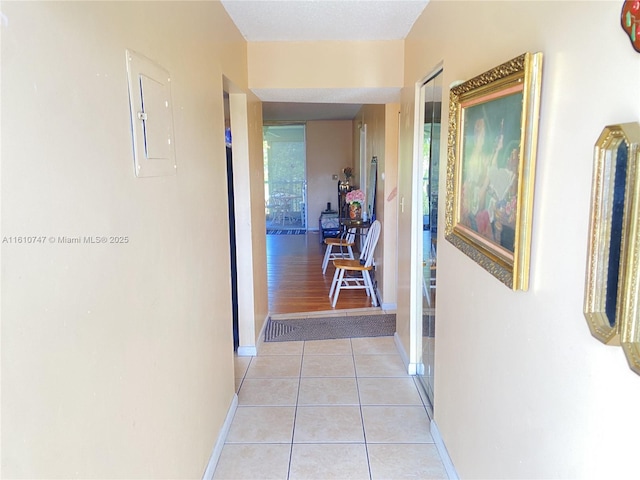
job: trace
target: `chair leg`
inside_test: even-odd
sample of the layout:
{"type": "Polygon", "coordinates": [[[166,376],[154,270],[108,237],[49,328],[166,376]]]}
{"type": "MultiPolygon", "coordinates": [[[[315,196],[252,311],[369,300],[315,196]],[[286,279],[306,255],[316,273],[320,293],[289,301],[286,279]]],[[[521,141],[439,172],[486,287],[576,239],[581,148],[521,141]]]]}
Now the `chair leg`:
{"type": "Polygon", "coordinates": [[[338,269],[336,268],[332,282],[329,294],[330,299],[331,298],[335,289],[338,276],[339,276],[339,271],[342,269],[338,269]]]}
{"type": "Polygon", "coordinates": [[[368,271],[364,270],[366,271],[362,271],[362,276],[361,278],[362,284],[368,297],[370,297],[371,296],[370,291],[371,291],[370,286],[370,278],[368,275],[368,271]]]}
{"type": "Polygon", "coordinates": [[[363,276],[366,286],[367,293],[371,298],[373,306],[378,306],[377,298],[369,272],[365,270],[364,272],[363,270],[363,276]]]}
{"type": "Polygon", "coordinates": [[[339,275],[336,284],[335,288],[335,292],[332,303],[332,307],[334,307],[335,308],[339,295],[345,271],[344,269],[337,269],[337,273],[339,270],[339,275]]]}
{"type": "Polygon", "coordinates": [[[327,245],[327,248],[324,253],[324,260],[322,260],[322,274],[324,275],[327,271],[327,267],[329,266],[329,262],[331,259],[331,255],[333,252],[333,245],[327,245]]]}
{"type": "Polygon", "coordinates": [[[363,270],[362,275],[362,283],[364,288],[367,295],[367,297],[371,297],[371,293],[369,281],[368,272],[363,270]]]}
{"type": "Polygon", "coordinates": [[[322,266],[322,270],[323,276],[326,272],[326,270],[328,265],[332,250],[332,245],[328,245],[327,244],[322,266]]]}

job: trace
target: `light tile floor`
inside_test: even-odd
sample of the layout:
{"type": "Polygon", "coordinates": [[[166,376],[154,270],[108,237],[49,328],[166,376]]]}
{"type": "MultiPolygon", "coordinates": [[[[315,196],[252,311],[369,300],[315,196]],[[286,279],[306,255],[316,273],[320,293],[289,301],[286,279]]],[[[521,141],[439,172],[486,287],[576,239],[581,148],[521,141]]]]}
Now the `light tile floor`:
{"type": "Polygon", "coordinates": [[[406,373],[392,337],[379,337],[299,342],[276,342],[259,345],[258,357],[236,357],[236,385],[238,392],[238,407],[213,478],[234,480],[365,479],[371,480],[430,479],[446,479],[447,475],[429,430],[430,421],[414,379],[406,373]]]}

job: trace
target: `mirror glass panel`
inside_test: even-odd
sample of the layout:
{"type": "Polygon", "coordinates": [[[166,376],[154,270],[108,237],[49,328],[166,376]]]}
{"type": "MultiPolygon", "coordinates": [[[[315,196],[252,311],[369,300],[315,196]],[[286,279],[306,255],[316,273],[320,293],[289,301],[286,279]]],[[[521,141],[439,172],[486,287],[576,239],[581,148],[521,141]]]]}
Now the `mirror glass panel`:
{"type": "Polygon", "coordinates": [[[616,323],[617,297],[619,279],[622,237],[624,207],[626,187],[627,164],[628,154],[626,142],[621,142],[618,147],[615,156],[614,181],[613,188],[611,192],[611,223],[609,239],[609,250],[607,270],[605,312],[610,326],[614,327],[616,323]]]}
{"type": "Polygon", "coordinates": [[[422,354],[421,363],[418,369],[418,378],[426,393],[429,401],[433,406],[434,388],[436,325],[436,292],[438,203],[442,92],[442,69],[428,79],[420,88],[420,117],[422,121],[420,132],[420,156],[421,164],[419,181],[421,188],[419,203],[415,207],[420,209],[422,221],[422,248],[419,269],[422,273],[422,292],[417,298],[421,299],[422,323],[422,332],[421,336],[422,354]]]}

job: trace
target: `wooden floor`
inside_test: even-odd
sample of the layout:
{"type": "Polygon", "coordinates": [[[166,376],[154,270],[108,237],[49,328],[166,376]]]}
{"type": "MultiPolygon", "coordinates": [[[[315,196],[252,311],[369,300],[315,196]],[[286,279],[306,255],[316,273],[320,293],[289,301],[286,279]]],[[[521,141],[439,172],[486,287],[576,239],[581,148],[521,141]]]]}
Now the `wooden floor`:
{"type": "Polygon", "coordinates": [[[334,272],[334,267],[330,264],[324,276],[321,272],[325,245],[320,242],[320,234],[316,232],[303,235],[266,235],[269,308],[270,314],[282,314],[327,311],[364,308],[372,308],[372,303],[364,290],[341,290],[336,307],[332,308],[330,299],[328,295],[334,272]]]}

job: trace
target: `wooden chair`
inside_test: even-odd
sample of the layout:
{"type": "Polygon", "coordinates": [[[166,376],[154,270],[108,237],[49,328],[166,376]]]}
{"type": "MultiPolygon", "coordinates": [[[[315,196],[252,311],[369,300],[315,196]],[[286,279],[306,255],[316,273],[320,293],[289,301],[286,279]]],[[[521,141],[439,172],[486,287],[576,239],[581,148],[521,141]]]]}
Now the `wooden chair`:
{"type": "Polygon", "coordinates": [[[329,261],[339,259],[354,259],[354,256],[352,248],[355,243],[355,239],[356,229],[350,229],[342,236],[334,238],[329,237],[324,239],[324,241],[326,248],[322,266],[322,273],[325,274],[329,261]]]}
{"type": "Polygon", "coordinates": [[[329,295],[332,300],[332,308],[336,305],[339,295],[341,289],[365,289],[367,295],[371,297],[373,306],[378,306],[377,298],[369,272],[374,268],[373,261],[374,253],[379,237],[381,228],[381,224],[377,219],[371,226],[368,231],[361,254],[359,259],[337,259],[332,262],[336,268],[329,295]]]}

